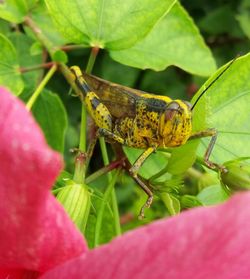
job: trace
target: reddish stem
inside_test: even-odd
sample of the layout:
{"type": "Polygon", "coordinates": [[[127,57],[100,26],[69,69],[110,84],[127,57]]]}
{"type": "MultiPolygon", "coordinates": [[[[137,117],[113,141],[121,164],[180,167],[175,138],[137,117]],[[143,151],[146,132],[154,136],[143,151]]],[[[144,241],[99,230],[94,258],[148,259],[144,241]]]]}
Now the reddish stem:
{"type": "Polygon", "coordinates": [[[26,72],[42,69],[46,69],[44,68],[48,69],[55,65],[57,63],[53,62],[47,62],[49,63],[44,63],[39,65],[28,67],[20,67],[19,69],[20,73],[24,73],[26,72]]]}

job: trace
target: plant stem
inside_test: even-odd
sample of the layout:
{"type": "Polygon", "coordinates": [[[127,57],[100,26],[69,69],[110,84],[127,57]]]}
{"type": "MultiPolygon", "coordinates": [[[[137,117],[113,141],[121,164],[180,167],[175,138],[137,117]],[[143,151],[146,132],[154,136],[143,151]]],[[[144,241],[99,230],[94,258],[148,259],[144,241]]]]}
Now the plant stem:
{"type": "Polygon", "coordinates": [[[86,132],[87,120],[87,116],[86,107],[84,103],[82,103],[81,116],[81,120],[80,133],[79,150],[82,152],[86,152],[86,132]]]}
{"type": "Polygon", "coordinates": [[[74,174],[73,179],[76,183],[83,184],[84,182],[84,178],[82,174],[85,173],[85,168],[86,154],[81,152],[82,151],[78,151],[78,153],[75,159],[75,170],[74,174]]]}
{"type": "Polygon", "coordinates": [[[100,243],[100,239],[102,223],[104,212],[106,206],[109,200],[110,194],[112,193],[114,185],[116,181],[121,169],[120,169],[116,171],[104,194],[102,203],[98,212],[97,217],[95,229],[94,246],[95,247],[97,247],[100,243]]]}
{"type": "MultiPolygon", "coordinates": [[[[121,231],[119,213],[117,203],[117,201],[115,191],[113,186],[111,194],[111,202],[114,214],[114,223],[115,231],[116,235],[121,235],[121,231]]],[[[99,140],[101,149],[101,151],[104,163],[105,166],[109,165],[109,160],[107,151],[106,144],[103,137],[102,136],[99,140]]],[[[112,180],[112,175],[110,171],[107,175],[108,175],[108,180],[109,184],[110,184],[112,180]]]]}
{"type": "Polygon", "coordinates": [[[32,107],[38,97],[45,86],[53,75],[57,69],[57,65],[55,63],[48,72],[35,91],[32,95],[30,99],[28,101],[26,105],[26,108],[29,110],[31,110],[32,107]]]}
{"type": "Polygon", "coordinates": [[[200,179],[203,175],[203,173],[198,170],[196,170],[196,169],[192,167],[190,168],[186,171],[186,173],[188,176],[189,177],[197,179],[200,179]]]}
{"type": "Polygon", "coordinates": [[[53,43],[47,38],[41,30],[32,19],[28,16],[27,16],[24,21],[24,22],[33,32],[36,36],[39,41],[44,45],[52,57],[53,53],[57,50],[54,47],[53,43]]]}
{"type": "Polygon", "coordinates": [[[44,63],[39,65],[28,67],[23,67],[18,70],[22,73],[23,73],[31,71],[38,70],[46,68],[50,68],[56,63],[52,62],[47,62],[49,63],[44,63]]]}
{"type": "Polygon", "coordinates": [[[114,225],[116,236],[120,235],[122,234],[120,222],[120,218],[118,206],[116,195],[114,187],[113,187],[112,191],[111,195],[112,193],[111,200],[113,209],[114,217],[114,225]]]}
{"type": "Polygon", "coordinates": [[[76,49],[81,49],[86,48],[89,46],[82,44],[78,44],[80,45],[66,45],[61,47],[61,50],[66,51],[68,51],[76,49]]]}
{"type": "Polygon", "coordinates": [[[98,170],[86,178],[85,181],[86,184],[89,184],[101,176],[117,168],[123,164],[124,160],[124,157],[123,159],[119,159],[110,163],[109,165],[105,166],[102,168],[98,170]]]}
{"type": "MultiPolygon", "coordinates": [[[[79,151],[81,153],[86,153],[86,135],[87,117],[87,113],[85,104],[82,101],[81,120],[80,132],[79,151]]],[[[85,179],[86,167],[85,160],[83,161],[78,161],[76,157],[76,163],[75,167],[74,178],[78,178],[78,182],[80,179],[82,184],[83,183],[85,179]]],[[[89,73],[92,71],[98,52],[99,49],[95,48],[92,48],[85,72],[89,73]]]]}
{"type": "Polygon", "coordinates": [[[90,56],[88,61],[86,69],[86,73],[90,74],[92,72],[94,64],[96,60],[96,58],[99,52],[99,48],[97,47],[93,47],[91,50],[90,56]]]}

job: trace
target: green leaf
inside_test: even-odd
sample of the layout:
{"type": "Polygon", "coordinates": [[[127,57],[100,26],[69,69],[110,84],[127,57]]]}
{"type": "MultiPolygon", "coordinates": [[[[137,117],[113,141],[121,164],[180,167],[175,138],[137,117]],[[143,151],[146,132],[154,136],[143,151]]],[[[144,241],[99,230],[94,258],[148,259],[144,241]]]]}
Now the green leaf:
{"type": "Polygon", "coordinates": [[[227,4],[225,5],[219,6],[218,8],[213,10],[204,17],[202,19],[199,23],[199,26],[201,30],[213,35],[217,35],[227,33],[231,34],[233,36],[237,36],[242,35],[242,33],[239,27],[239,25],[235,18],[235,12],[231,6],[227,4]]]}
{"type": "Polygon", "coordinates": [[[181,5],[177,2],[170,11],[155,27],[144,39],[129,49],[111,52],[111,57],[115,60],[126,65],[143,69],[152,69],[158,71],[163,70],[170,65],[175,65],[189,72],[200,75],[206,76],[212,73],[216,68],[214,60],[209,49],[205,44],[196,26],[190,17],[181,5]]]}
{"type": "Polygon", "coordinates": [[[60,1],[60,6],[56,0],[45,0],[48,8],[57,25],[58,30],[71,42],[78,43],[83,43],[90,46],[97,46],[101,48],[105,48],[115,50],[124,49],[132,46],[138,41],[146,36],[158,21],[174,4],[175,0],[130,0],[124,1],[120,0],[92,1],[84,0],[80,1],[76,0],[70,1],[60,1]]]}
{"type": "Polygon", "coordinates": [[[187,99],[186,88],[186,87],[181,78],[178,71],[177,72],[175,68],[169,68],[164,71],[159,72],[151,71],[144,71],[143,74],[143,78],[140,85],[140,90],[142,90],[148,92],[153,92],[156,94],[164,95],[169,97],[173,99],[187,99]]]}
{"type": "MultiPolygon", "coordinates": [[[[29,67],[36,66],[42,63],[42,55],[41,53],[37,55],[32,55],[30,54],[30,50],[34,41],[30,38],[24,34],[20,33],[12,33],[9,37],[9,38],[15,47],[17,54],[17,58],[20,66],[23,68],[29,67]]],[[[22,77],[25,83],[25,85],[34,88],[37,84],[39,76],[40,78],[41,76],[42,70],[36,70],[34,71],[30,71],[23,73],[22,72],[22,77]]]]}
{"type": "Polygon", "coordinates": [[[170,173],[174,175],[183,174],[186,170],[192,166],[196,159],[196,152],[199,142],[200,141],[194,140],[193,140],[188,143],[175,149],[174,148],[168,163],[167,170],[170,173]]]}
{"type": "MultiPolygon", "coordinates": [[[[204,129],[198,116],[202,113],[205,118],[204,111],[204,104],[203,102],[205,99],[210,110],[210,115],[206,111],[207,117],[208,127],[217,129],[218,133],[218,137],[210,159],[217,163],[222,163],[240,157],[245,157],[249,156],[250,150],[250,127],[249,114],[250,92],[250,53],[237,59],[232,65],[212,86],[201,99],[201,100],[194,109],[193,122],[196,129],[204,129]]],[[[195,96],[194,101],[204,88],[208,86],[218,75],[224,68],[224,65],[205,83],[195,96]]],[[[204,155],[210,139],[208,138],[204,138],[198,152],[200,156],[204,155]]]]}
{"type": "Polygon", "coordinates": [[[21,23],[24,19],[24,18],[28,13],[29,10],[36,4],[37,0],[5,0],[4,2],[0,4],[0,18],[2,18],[8,21],[15,23],[21,23]]]}
{"type": "Polygon", "coordinates": [[[67,126],[67,117],[66,112],[61,100],[57,95],[46,90],[44,90],[40,95],[33,107],[32,111],[36,119],[40,125],[44,133],[48,143],[53,149],[63,153],[64,147],[64,143],[65,133],[67,126]]]}
{"type": "Polygon", "coordinates": [[[36,55],[42,54],[43,50],[43,47],[41,43],[37,41],[33,43],[30,49],[30,54],[31,56],[36,55]]]}
{"type": "Polygon", "coordinates": [[[4,35],[9,35],[7,34],[11,32],[11,28],[10,24],[6,21],[2,19],[0,19],[0,33],[2,33],[4,35]]]}
{"type": "Polygon", "coordinates": [[[66,63],[67,63],[68,59],[67,55],[64,51],[60,50],[58,50],[54,52],[52,56],[53,61],[57,62],[66,63]]]}
{"type": "Polygon", "coordinates": [[[130,87],[133,87],[139,75],[139,70],[134,68],[128,67],[119,63],[116,62],[109,57],[109,55],[105,55],[102,60],[101,64],[99,68],[97,76],[101,76],[103,79],[130,87]],[[120,74],[123,73],[122,75],[120,74]]]}
{"type": "Polygon", "coordinates": [[[190,195],[184,195],[182,196],[181,197],[181,204],[182,208],[191,208],[203,205],[199,200],[197,197],[190,195]]]}
{"type": "Polygon", "coordinates": [[[171,215],[175,215],[179,213],[180,213],[180,202],[176,197],[171,194],[167,193],[161,193],[160,195],[161,199],[164,203],[168,210],[170,214],[171,215]]]}
{"type": "MultiPolygon", "coordinates": [[[[44,2],[45,1],[40,1],[36,8],[32,10],[31,17],[32,19],[39,28],[44,36],[51,42],[53,43],[53,46],[61,46],[66,44],[67,42],[63,36],[58,32],[57,31],[54,22],[50,16],[47,8],[44,2]]],[[[28,29],[26,27],[25,31],[28,29]]]]}
{"type": "Polygon", "coordinates": [[[17,54],[15,49],[11,42],[4,36],[0,33],[0,43],[1,47],[0,58],[0,85],[5,87],[9,89],[13,94],[18,95],[22,92],[24,86],[19,69],[20,67],[18,64],[17,54]]]}
{"type": "MultiPolygon", "coordinates": [[[[92,206],[89,217],[86,229],[84,236],[86,237],[88,244],[89,247],[92,248],[94,247],[94,240],[96,225],[96,215],[100,208],[102,201],[103,196],[97,197],[96,195],[92,195],[91,200],[92,206]]],[[[100,236],[100,244],[106,243],[108,242],[115,236],[114,219],[113,211],[111,209],[110,203],[108,202],[104,211],[100,236]]]]}
{"type": "Polygon", "coordinates": [[[250,39],[250,1],[248,0],[243,0],[241,3],[240,10],[239,8],[239,13],[236,17],[237,21],[238,20],[241,27],[245,35],[250,39]]]}
{"type": "Polygon", "coordinates": [[[115,218],[111,204],[111,197],[115,181],[117,180],[118,171],[112,171],[112,180],[107,179],[107,175],[103,177],[100,177],[92,183],[94,191],[91,200],[92,205],[86,230],[85,235],[89,245],[91,248],[96,245],[109,242],[113,237],[117,235],[114,218],[115,218]],[[103,189],[104,193],[100,193],[100,189],[103,189]],[[98,241],[94,238],[98,236],[98,241]]]}
{"type": "Polygon", "coordinates": [[[197,196],[198,200],[205,206],[217,204],[223,202],[228,199],[228,195],[221,186],[217,185],[213,185],[203,189],[197,196]]]}

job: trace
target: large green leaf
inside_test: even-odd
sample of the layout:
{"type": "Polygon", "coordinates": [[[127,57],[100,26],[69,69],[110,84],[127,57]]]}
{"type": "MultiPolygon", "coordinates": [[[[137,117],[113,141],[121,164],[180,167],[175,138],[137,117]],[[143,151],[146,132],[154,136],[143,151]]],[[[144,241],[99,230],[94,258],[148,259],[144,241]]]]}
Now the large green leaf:
{"type": "Polygon", "coordinates": [[[177,2],[170,11],[155,27],[144,39],[129,49],[111,52],[111,57],[117,61],[127,65],[144,69],[152,69],[158,71],[163,70],[170,65],[175,65],[185,70],[195,74],[206,76],[212,73],[216,68],[215,63],[210,51],[204,42],[196,26],[190,17],[181,5],[177,2]]]}
{"type": "Polygon", "coordinates": [[[24,84],[23,83],[19,69],[20,68],[18,64],[17,54],[15,49],[11,42],[4,36],[0,33],[0,44],[1,48],[0,55],[0,85],[5,87],[7,88],[12,92],[17,95],[20,94],[23,89],[24,84]]]}
{"type": "MultiPolygon", "coordinates": [[[[208,104],[207,114],[210,111],[207,117],[207,126],[218,129],[218,137],[210,159],[220,164],[221,163],[239,157],[246,157],[250,155],[250,115],[249,111],[250,97],[250,53],[237,59],[232,65],[212,86],[201,99],[206,99],[208,104]]],[[[199,116],[204,113],[204,105],[202,101],[194,108],[194,125],[196,130],[205,128],[201,124],[199,116]]],[[[224,68],[224,66],[215,73],[204,85],[195,96],[194,99],[213,81],[224,68]]],[[[199,155],[203,156],[208,145],[209,138],[202,139],[202,145],[199,150],[199,155]]]]}
{"type": "Polygon", "coordinates": [[[85,44],[89,46],[97,46],[103,48],[120,50],[130,47],[145,36],[154,26],[159,20],[172,6],[176,0],[125,0],[75,0],[69,1],[65,0],[61,0],[60,4],[55,0],[45,0],[51,14],[57,24],[58,29],[70,42],[85,44]]]}
{"type": "Polygon", "coordinates": [[[0,18],[2,18],[8,21],[10,21],[14,23],[21,23],[24,19],[30,9],[36,4],[37,0],[6,0],[2,3],[0,3],[0,18]]]}
{"type": "MultiPolygon", "coordinates": [[[[9,37],[9,38],[15,47],[17,54],[17,59],[20,66],[25,68],[26,67],[36,66],[42,63],[42,55],[41,53],[37,55],[31,55],[30,53],[30,49],[34,41],[26,35],[22,33],[12,33],[9,37]]],[[[38,79],[41,75],[42,70],[37,70],[33,71],[29,71],[22,74],[22,77],[26,85],[27,86],[28,85],[31,89],[31,87],[35,87],[37,85],[38,79]]]]}
{"type": "Polygon", "coordinates": [[[67,125],[67,117],[66,112],[61,100],[57,95],[46,90],[44,90],[37,100],[32,109],[33,114],[41,127],[44,133],[48,143],[52,148],[62,153],[64,149],[64,143],[65,133],[67,125]]]}
{"type": "Polygon", "coordinates": [[[51,42],[52,42],[54,47],[57,46],[61,46],[66,44],[67,42],[59,32],[57,32],[56,28],[53,21],[50,16],[45,4],[44,1],[40,1],[36,8],[32,10],[31,16],[33,21],[34,21],[41,31],[46,37],[51,42]]]}
{"type": "Polygon", "coordinates": [[[182,174],[189,168],[192,166],[195,161],[196,157],[196,152],[199,142],[197,141],[193,141],[174,149],[173,151],[167,167],[168,172],[175,175],[182,174]]]}

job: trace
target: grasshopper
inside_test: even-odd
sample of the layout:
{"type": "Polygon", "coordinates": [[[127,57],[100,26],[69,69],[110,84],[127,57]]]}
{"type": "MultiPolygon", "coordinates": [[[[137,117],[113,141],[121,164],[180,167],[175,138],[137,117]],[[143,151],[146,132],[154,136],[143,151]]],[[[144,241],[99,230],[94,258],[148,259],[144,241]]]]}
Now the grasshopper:
{"type": "Polygon", "coordinates": [[[222,167],[210,161],[208,161],[217,137],[217,132],[213,128],[198,132],[192,133],[192,111],[202,96],[221,76],[232,64],[235,60],[234,58],[226,67],[208,86],[199,96],[193,105],[186,101],[178,100],[173,100],[169,97],[151,94],[112,83],[82,72],[77,66],[72,66],[71,70],[75,82],[78,88],[84,96],[84,100],[88,111],[98,128],[98,136],[103,136],[107,142],[113,142],[132,147],[145,149],[129,170],[129,173],[145,192],[148,197],[146,203],[142,206],[139,217],[143,218],[145,208],[149,208],[153,200],[153,192],[138,175],[138,171],[146,159],[158,148],[176,147],[184,144],[191,139],[205,137],[212,137],[204,156],[204,161],[207,166],[212,169],[226,170],[222,167]]]}

